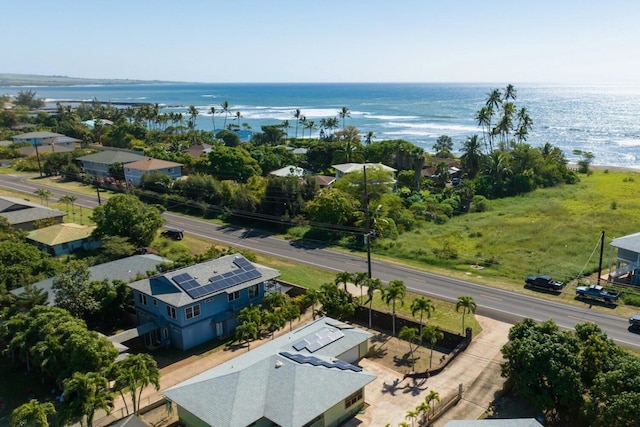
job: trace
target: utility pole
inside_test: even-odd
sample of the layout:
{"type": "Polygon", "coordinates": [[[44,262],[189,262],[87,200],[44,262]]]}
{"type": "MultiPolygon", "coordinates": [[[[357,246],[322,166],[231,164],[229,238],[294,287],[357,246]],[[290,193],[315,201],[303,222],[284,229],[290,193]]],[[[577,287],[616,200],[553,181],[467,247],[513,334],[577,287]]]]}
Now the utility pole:
{"type": "Polygon", "coordinates": [[[366,161],[363,165],[364,194],[365,214],[365,227],[364,242],[366,245],[367,255],[367,259],[368,277],[371,278],[372,277],[371,266],[370,240],[371,236],[370,226],[369,209],[369,199],[367,186],[366,165],[366,161]]]}
{"type": "Polygon", "coordinates": [[[599,264],[597,280],[597,284],[600,285],[601,279],[602,266],[603,256],[604,245],[605,235],[605,231],[602,231],[601,236],[600,249],[599,264]]]}
{"type": "Polygon", "coordinates": [[[38,141],[36,140],[34,145],[35,147],[36,154],[38,167],[40,178],[44,177],[43,176],[41,165],[38,148],[38,141]]]}
{"type": "Polygon", "coordinates": [[[98,202],[99,205],[101,205],[100,190],[100,186],[99,182],[96,182],[96,187],[98,202]]]}

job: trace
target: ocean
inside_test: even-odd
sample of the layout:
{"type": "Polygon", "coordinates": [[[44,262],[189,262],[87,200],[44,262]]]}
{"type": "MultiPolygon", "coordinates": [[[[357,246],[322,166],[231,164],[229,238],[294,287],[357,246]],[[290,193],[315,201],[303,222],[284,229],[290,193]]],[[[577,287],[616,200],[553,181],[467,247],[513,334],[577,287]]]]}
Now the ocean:
{"type": "MultiPolygon", "coordinates": [[[[221,104],[226,101],[232,107],[226,121],[249,126],[255,132],[263,125],[281,124],[286,119],[290,123],[289,136],[294,137],[296,120],[293,115],[295,109],[318,126],[321,118],[338,117],[338,113],[344,106],[351,112],[345,123],[357,127],[362,134],[372,131],[376,141],[391,139],[404,139],[433,153],[433,145],[440,135],[450,136],[454,143],[454,152],[459,153],[465,139],[474,134],[483,135],[475,119],[476,112],[483,106],[490,91],[496,88],[503,90],[504,84],[370,83],[313,84],[305,83],[277,84],[262,83],[250,84],[186,84],[171,84],[47,87],[0,87],[0,94],[15,94],[21,90],[34,90],[38,97],[49,101],[70,100],[158,103],[164,112],[182,112],[188,118],[187,109],[192,105],[198,108],[197,129],[206,130],[223,128],[225,118],[222,114],[210,115],[211,106],[221,112],[221,104]]],[[[595,155],[592,164],[640,168],[640,85],[524,85],[515,85],[517,91],[516,108],[526,107],[534,123],[527,142],[535,147],[550,143],[562,149],[567,159],[572,162],[579,160],[573,150],[589,151],[595,155]]],[[[303,137],[303,129],[298,126],[297,137],[303,137]]],[[[319,128],[310,135],[318,137],[319,128]]],[[[304,137],[309,137],[309,130],[305,130],[304,137]]]]}

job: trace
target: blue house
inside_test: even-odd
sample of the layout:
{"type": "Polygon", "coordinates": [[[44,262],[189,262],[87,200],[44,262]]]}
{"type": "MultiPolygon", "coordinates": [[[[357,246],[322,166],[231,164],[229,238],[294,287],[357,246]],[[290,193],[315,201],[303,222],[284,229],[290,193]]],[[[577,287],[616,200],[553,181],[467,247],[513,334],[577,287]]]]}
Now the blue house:
{"type": "Polygon", "coordinates": [[[225,337],[233,333],[237,324],[237,313],[247,306],[261,304],[267,286],[281,274],[277,270],[251,262],[241,255],[233,254],[157,275],[128,284],[134,291],[139,334],[144,337],[145,345],[150,348],[172,346],[186,350],[213,339],[225,337]]]}

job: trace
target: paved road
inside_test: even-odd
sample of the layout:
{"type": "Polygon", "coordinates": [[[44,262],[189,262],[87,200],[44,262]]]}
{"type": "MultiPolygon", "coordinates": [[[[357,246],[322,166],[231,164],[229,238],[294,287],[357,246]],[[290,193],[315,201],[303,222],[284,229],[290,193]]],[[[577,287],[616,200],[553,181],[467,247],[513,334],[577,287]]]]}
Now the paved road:
{"type": "MultiPolygon", "coordinates": [[[[403,280],[409,290],[437,298],[455,302],[460,295],[471,295],[479,307],[476,313],[512,324],[526,316],[540,321],[553,318],[560,327],[573,328],[576,323],[587,321],[596,322],[613,339],[621,345],[640,350],[640,335],[629,332],[627,319],[616,315],[614,310],[610,308],[611,314],[591,309],[587,303],[576,306],[470,282],[374,259],[371,264],[372,275],[386,282],[393,279],[403,280]]],[[[302,245],[275,237],[270,234],[250,229],[216,225],[197,219],[166,213],[167,226],[180,228],[191,234],[230,245],[264,253],[337,272],[342,271],[367,271],[367,258],[358,254],[340,252],[326,248],[302,245]]],[[[28,181],[24,175],[0,175],[0,186],[32,194],[36,188],[47,187],[53,194],[55,199],[67,194],[77,197],[76,204],[88,207],[97,206],[97,197],[77,193],[28,181]]],[[[574,292],[570,287],[564,292],[574,292]]]]}

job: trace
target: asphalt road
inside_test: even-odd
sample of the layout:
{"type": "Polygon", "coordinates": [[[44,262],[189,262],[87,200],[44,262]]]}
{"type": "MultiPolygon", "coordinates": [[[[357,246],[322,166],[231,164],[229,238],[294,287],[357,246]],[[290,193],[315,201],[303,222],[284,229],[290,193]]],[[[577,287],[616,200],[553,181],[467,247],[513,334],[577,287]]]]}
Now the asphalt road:
{"type": "MultiPolygon", "coordinates": [[[[387,282],[393,279],[403,280],[409,290],[436,298],[454,302],[462,295],[472,296],[478,307],[477,313],[497,320],[513,323],[526,317],[540,321],[552,318],[561,328],[573,328],[576,323],[587,321],[595,322],[613,339],[620,345],[640,350],[640,335],[630,331],[627,318],[616,316],[614,308],[610,308],[611,314],[595,310],[587,303],[576,306],[479,284],[378,260],[373,256],[371,264],[372,276],[387,282]]],[[[325,248],[291,242],[257,230],[212,224],[201,220],[172,214],[166,212],[166,226],[180,228],[188,233],[233,246],[247,249],[334,271],[367,271],[367,258],[358,254],[340,252],[325,248]]],[[[98,204],[97,195],[91,196],[41,184],[27,179],[25,175],[0,175],[0,187],[32,194],[38,188],[48,188],[53,194],[52,200],[65,195],[71,195],[77,198],[76,205],[92,208],[98,204]]],[[[564,291],[573,293],[573,289],[569,288],[564,291]]],[[[105,194],[101,198],[105,202],[105,194]]]]}

